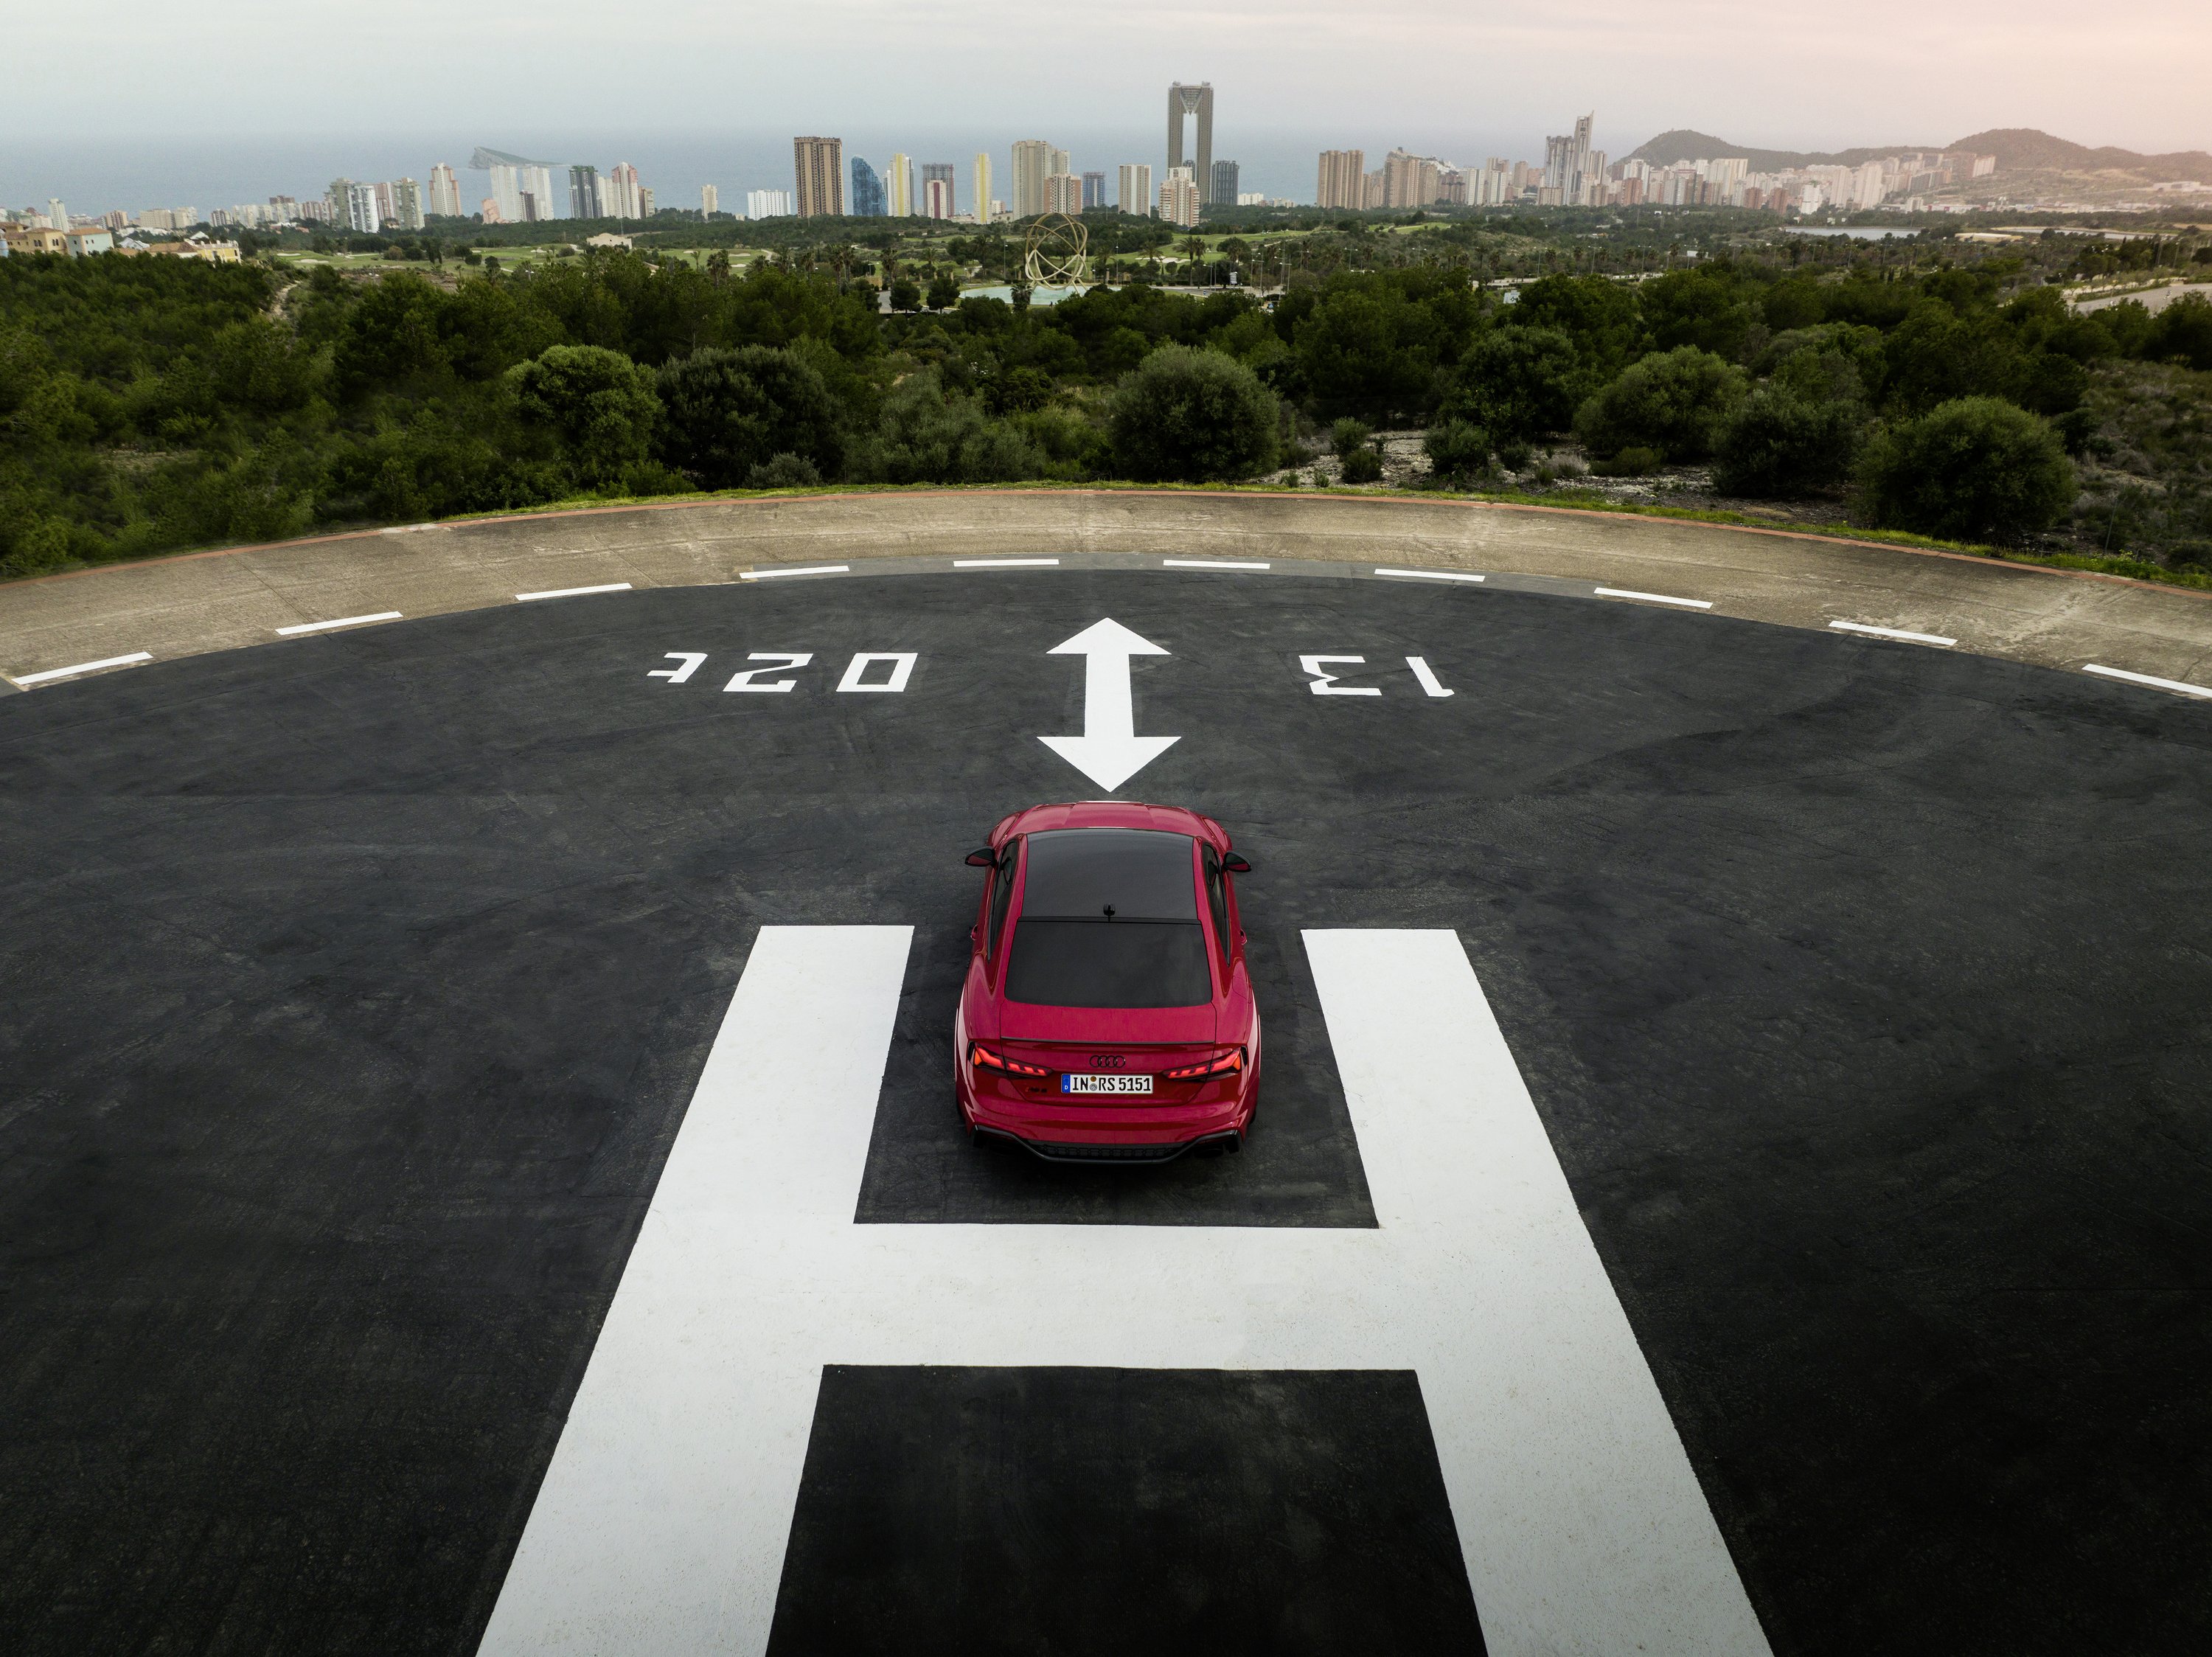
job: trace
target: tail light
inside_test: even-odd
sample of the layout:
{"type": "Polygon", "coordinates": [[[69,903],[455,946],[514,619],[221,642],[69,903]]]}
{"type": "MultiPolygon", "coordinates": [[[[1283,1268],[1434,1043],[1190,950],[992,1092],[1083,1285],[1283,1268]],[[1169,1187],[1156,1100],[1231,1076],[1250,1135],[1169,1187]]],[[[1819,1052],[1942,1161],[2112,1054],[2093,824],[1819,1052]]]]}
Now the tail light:
{"type": "Polygon", "coordinates": [[[1170,1069],[1162,1073],[1166,1080],[1201,1080],[1240,1073],[1244,1067],[1244,1053],[1243,1048],[1237,1048],[1197,1064],[1170,1069]]]}
{"type": "Polygon", "coordinates": [[[971,1064],[978,1070],[1030,1077],[1044,1077],[1052,1074],[1047,1068],[1024,1063],[1007,1058],[977,1043],[971,1043],[971,1064]]]}

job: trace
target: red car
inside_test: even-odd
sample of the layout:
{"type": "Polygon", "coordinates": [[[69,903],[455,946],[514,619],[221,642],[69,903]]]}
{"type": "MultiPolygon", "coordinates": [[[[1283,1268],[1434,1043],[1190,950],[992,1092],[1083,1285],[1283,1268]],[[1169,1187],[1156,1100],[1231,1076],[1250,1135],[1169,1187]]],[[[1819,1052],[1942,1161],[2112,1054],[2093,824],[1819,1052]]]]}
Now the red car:
{"type": "Polygon", "coordinates": [[[1251,871],[1218,822],[1184,809],[1127,801],[1041,805],[1004,819],[967,862],[988,870],[972,936],[972,954],[955,1024],[956,1084],[960,1112],[973,1137],[1013,1142],[1045,1159],[1065,1161],[1167,1161],[1194,1148],[1238,1151],[1255,1113],[1261,1056],[1260,1021],[1249,978],[1232,876],[1251,871]]]}

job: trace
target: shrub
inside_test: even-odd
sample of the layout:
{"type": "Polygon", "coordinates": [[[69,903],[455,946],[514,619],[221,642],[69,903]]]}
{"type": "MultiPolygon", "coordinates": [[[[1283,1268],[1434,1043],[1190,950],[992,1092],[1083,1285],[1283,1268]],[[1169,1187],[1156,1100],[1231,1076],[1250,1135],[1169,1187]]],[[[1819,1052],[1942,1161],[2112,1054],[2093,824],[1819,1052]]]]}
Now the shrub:
{"type": "Polygon", "coordinates": [[[1589,470],[1596,475],[1608,477],[1638,477],[1649,475],[1660,468],[1663,459],[1656,451],[1648,448],[1631,447],[1622,449],[1610,458],[1594,462],[1589,470]]]}
{"type": "Polygon", "coordinates": [[[1644,357],[1583,405],[1576,417],[1576,433],[1594,455],[1611,455],[1628,447],[1650,448],[1674,463],[1698,460],[1712,453],[1743,397],[1743,373],[1712,353],[1687,345],[1644,357]]]}
{"type": "Polygon", "coordinates": [[[1119,383],[1109,408],[1109,429],[1115,464],[1124,475],[1134,478],[1196,481],[1245,478],[1272,468],[1279,449],[1279,401],[1249,368],[1220,353],[1169,344],[1156,350],[1119,383]]]}
{"type": "Polygon", "coordinates": [[[2178,361],[2197,370],[2212,370],[2212,302],[2198,295],[2186,295],[2170,304],[2154,318],[2142,354],[2153,359],[2178,361]]]}
{"type": "Polygon", "coordinates": [[[1860,446],[1864,416],[1858,404],[1845,399],[1815,400],[1771,386],[1753,393],[1729,424],[1719,448],[1715,484],[1723,493],[1755,497],[1790,496],[1837,489],[1849,480],[1860,446]]]}
{"type": "Polygon", "coordinates": [[[2001,399],[1979,397],[1955,399],[1879,436],[1869,446],[1860,472],[1868,510],[1877,524],[1950,539],[2016,542],[2046,528],[2069,509],[2078,490],[2075,474],[2057,436],[2047,423],[2001,399]]]}
{"type": "Polygon", "coordinates": [[[518,409],[526,423],[550,430],[559,441],[572,472],[580,481],[593,487],[616,479],[631,466],[644,460],[660,411],[651,373],[617,351],[591,346],[552,346],[509,372],[518,409]]]}
{"type": "Polygon", "coordinates": [[[1347,417],[1338,420],[1332,425],[1330,436],[1332,450],[1340,459],[1347,457],[1353,452],[1367,447],[1372,436],[1371,429],[1359,419],[1347,417]]]}
{"type": "Polygon", "coordinates": [[[1379,481],[1382,475],[1382,463],[1379,453],[1372,448],[1360,448],[1353,450],[1342,457],[1340,470],[1342,481],[1348,484],[1363,484],[1379,481]]]}
{"type": "Polygon", "coordinates": [[[821,475],[811,460],[794,453],[786,452],[778,454],[752,468],[746,480],[747,486],[755,489],[772,489],[813,485],[821,483],[821,475]]]}
{"type": "Polygon", "coordinates": [[[756,469],[783,454],[804,458],[818,476],[836,472],[842,461],[838,403],[819,372],[793,350],[751,345],[738,350],[704,349],[663,365],[655,380],[665,415],[661,447],[665,458],[710,489],[745,483],[756,469]]]}
{"type": "Polygon", "coordinates": [[[1431,463],[1434,475],[1440,482],[1470,478],[1484,471],[1490,462],[1491,442],[1486,431],[1465,420],[1451,420],[1426,433],[1423,446],[1431,463]]]}
{"type": "Polygon", "coordinates": [[[1443,419],[1461,418],[1480,426],[1501,441],[1525,440],[1567,428],[1590,382],[1573,342],[1565,333],[1547,326],[1518,326],[1492,330],[1476,339],[1462,362],[1441,404],[1443,419]]]}

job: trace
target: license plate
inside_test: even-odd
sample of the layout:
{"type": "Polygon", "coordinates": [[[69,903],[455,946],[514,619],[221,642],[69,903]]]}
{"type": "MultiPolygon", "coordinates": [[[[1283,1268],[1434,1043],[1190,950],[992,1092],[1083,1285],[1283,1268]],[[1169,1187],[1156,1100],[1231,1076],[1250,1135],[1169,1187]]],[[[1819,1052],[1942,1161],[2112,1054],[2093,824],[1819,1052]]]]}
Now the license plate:
{"type": "Polygon", "coordinates": [[[1129,1094],[1149,1095],[1152,1091],[1152,1076],[1148,1074],[1063,1074],[1061,1087],[1062,1093],[1103,1094],[1129,1094]]]}

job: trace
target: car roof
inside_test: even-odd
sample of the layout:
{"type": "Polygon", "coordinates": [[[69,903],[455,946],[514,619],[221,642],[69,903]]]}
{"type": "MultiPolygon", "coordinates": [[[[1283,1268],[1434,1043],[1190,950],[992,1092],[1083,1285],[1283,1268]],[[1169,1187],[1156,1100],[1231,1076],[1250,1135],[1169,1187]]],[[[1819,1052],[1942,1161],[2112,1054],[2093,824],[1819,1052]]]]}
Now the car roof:
{"type": "Polygon", "coordinates": [[[1109,800],[1037,805],[1006,818],[992,833],[992,844],[1001,844],[1009,836],[1070,828],[1102,827],[1154,830],[1195,837],[1225,850],[1230,837],[1217,821],[1182,807],[1109,800]]]}

